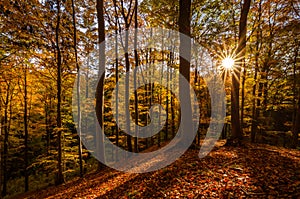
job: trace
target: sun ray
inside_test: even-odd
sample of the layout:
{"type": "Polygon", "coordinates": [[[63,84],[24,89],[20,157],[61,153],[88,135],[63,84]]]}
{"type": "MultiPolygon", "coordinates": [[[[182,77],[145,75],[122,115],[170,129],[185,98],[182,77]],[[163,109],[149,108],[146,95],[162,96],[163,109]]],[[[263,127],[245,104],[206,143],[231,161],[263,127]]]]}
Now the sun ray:
{"type": "Polygon", "coordinates": [[[224,44],[221,46],[217,47],[217,49],[211,51],[213,52],[215,56],[219,61],[218,69],[220,74],[224,80],[224,82],[229,78],[234,77],[232,78],[240,79],[237,75],[240,70],[240,68],[243,63],[243,51],[241,51],[236,47],[232,48],[224,44]]]}

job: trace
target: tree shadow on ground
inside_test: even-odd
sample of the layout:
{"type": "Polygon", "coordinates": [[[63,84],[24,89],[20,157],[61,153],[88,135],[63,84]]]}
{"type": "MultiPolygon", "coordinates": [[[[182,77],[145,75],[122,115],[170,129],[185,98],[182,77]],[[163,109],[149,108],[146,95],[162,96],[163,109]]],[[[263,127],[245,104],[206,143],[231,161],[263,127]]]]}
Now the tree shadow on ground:
{"type": "Polygon", "coordinates": [[[223,146],[215,147],[206,157],[199,159],[198,154],[199,150],[189,150],[177,160],[168,166],[160,170],[141,174],[134,174],[119,172],[109,168],[94,175],[90,175],[86,178],[57,187],[51,187],[47,190],[39,191],[27,198],[117,198],[225,198],[299,198],[300,188],[300,151],[268,146],[268,145],[257,145],[249,143],[239,147],[223,146]]]}

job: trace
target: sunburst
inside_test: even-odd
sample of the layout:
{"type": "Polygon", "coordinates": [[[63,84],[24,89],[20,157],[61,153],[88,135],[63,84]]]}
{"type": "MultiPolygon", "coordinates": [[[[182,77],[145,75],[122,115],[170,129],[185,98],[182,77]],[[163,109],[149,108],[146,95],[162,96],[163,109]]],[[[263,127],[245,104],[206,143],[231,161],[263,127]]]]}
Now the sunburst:
{"type": "Polygon", "coordinates": [[[230,48],[224,44],[223,47],[224,48],[218,48],[218,51],[216,52],[215,53],[218,58],[220,65],[219,63],[218,69],[220,73],[220,74],[224,79],[225,82],[227,78],[227,77],[231,77],[233,75],[236,79],[237,77],[236,73],[238,72],[240,68],[239,68],[242,63],[242,52],[238,52],[238,49],[236,48],[230,48]]]}
{"type": "Polygon", "coordinates": [[[223,68],[227,70],[231,70],[234,65],[234,59],[231,58],[231,57],[227,57],[222,60],[222,64],[223,68]]]}

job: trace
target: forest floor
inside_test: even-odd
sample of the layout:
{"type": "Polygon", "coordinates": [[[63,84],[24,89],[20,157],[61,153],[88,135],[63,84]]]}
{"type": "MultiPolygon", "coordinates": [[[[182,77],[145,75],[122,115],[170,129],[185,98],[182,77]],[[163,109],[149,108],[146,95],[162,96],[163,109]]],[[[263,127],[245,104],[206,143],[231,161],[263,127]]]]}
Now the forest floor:
{"type": "Polygon", "coordinates": [[[220,144],[205,158],[199,159],[198,154],[199,150],[189,150],[175,162],[163,169],[153,172],[141,174],[131,174],[121,172],[108,168],[100,172],[87,174],[83,179],[78,179],[60,186],[55,186],[42,190],[21,195],[13,198],[30,198],[34,199],[45,198],[51,198],[55,199],[60,198],[127,198],[300,198],[300,151],[260,144],[253,144],[247,143],[240,147],[223,146],[220,144]]]}

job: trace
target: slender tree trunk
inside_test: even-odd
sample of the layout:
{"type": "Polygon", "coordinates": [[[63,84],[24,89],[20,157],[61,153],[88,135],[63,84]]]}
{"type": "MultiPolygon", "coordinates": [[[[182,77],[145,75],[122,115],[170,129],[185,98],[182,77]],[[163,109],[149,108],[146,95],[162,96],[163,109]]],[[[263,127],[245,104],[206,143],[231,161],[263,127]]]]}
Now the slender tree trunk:
{"type": "MultiPolygon", "coordinates": [[[[160,86],[159,91],[158,100],[160,105],[161,103],[162,105],[162,86],[160,86]]],[[[157,142],[159,148],[161,145],[161,133],[160,130],[157,134],[157,142]]],[[[159,81],[160,85],[161,85],[162,85],[163,73],[163,65],[160,71],[160,83],[159,81]]],[[[159,125],[161,122],[161,117],[160,117],[162,109],[161,111],[161,107],[159,107],[159,114],[158,121],[159,125]]],[[[163,51],[163,47],[162,47],[162,51],[161,55],[162,57],[164,56],[163,51]]],[[[163,44],[163,37],[162,39],[162,46],[165,46],[163,44]]],[[[166,139],[165,140],[166,142],[166,139]]]]}
{"type": "MultiPolygon", "coordinates": [[[[154,63],[155,65],[156,59],[155,49],[150,48],[150,67],[152,67],[152,71],[150,71],[150,76],[152,84],[151,82],[149,85],[150,99],[150,103],[149,107],[153,107],[152,106],[154,103],[154,93],[155,83],[154,83],[152,78],[155,72],[155,68],[153,67],[154,63]]],[[[150,139],[150,146],[153,146],[154,145],[154,141],[153,137],[154,139],[153,135],[150,139]]],[[[151,29],[151,38],[153,35],[153,29],[151,29]]]]}
{"type": "MultiPolygon", "coordinates": [[[[125,39],[125,63],[126,73],[129,75],[126,75],[125,84],[125,108],[128,109],[129,109],[129,81],[130,66],[128,48],[128,40],[129,34],[128,36],[129,26],[126,26],[125,39]]],[[[126,111],[126,117],[125,115],[126,125],[126,132],[130,132],[130,115],[129,111],[126,111]]],[[[128,133],[127,135],[127,143],[128,151],[131,152],[133,151],[132,146],[131,137],[128,133]]]]}
{"type": "Polygon", "coordinates": [[[258,65],[256,64],[255,68],[254,77],[254,81],[255,83],[252,88],[252,94],[253,98],[252,103],[252,118],[251,135],[251,142],[254,143],[255,141],[256,134],[257,128],[257,119],[256,115],[257,117],[256,110],[257,112],[256,103],[256,94],[257,82],[256,84],[257,80],[257,72],[258,74],[257,70],[258,70],[256,66],[258,65]]]}
{"type": "MultiPolygon", "coordinates": [[[[181,112],[182,132],[183,135],[189,133],[188,130],[192,125],[192,111],[190,95],[190,68],[191,46],[191,40],[185,37],[190,37],[190,33],[191,5],[191,0],[179,0],[179,21],[178,21],[180,36],[180,46],[179,50],[180,58],[180,62],[179,71],[182,76],[179,77],[179,96],[181,107],[185,106],[184,107],[185,111],[183,117],[183,112],[181,112]],[[188,82],[188,85],[184,84],[184,80],[188,82]]],[[[184,136],[187,137],[189,136],[184,136]]]]}
{"type": "Polygon", "coordinates": [[[82,152],[81,135],[82,131],[81,116],[81,107],[80,102],[81,104],[80,95],[80,79],[81,81],[80,75],[81,77],[80,69],[78,61],[77,44],[77,35],[76,22],[75,9],[74,0],[72,0],[72,10],[73,28],[73,38],[74,46],[75,58],[77,73],[77,86],[76,84],[77,90],[77,100],[78,108],[77,106],[78,117],[77,121],[78,127],[77,126],[78,140],[78,149],[79,157],[80,173],[80,177],[83,177],[83,167],[82,152]]]}
{"type": "MultiPolygon", "coordinates": [[[[145,86],[145,90],[143,98],[145,99],[145,103],[148,104],[149,100],[148,101],[149,95],[148,93],[150,85],[148,84],[146,85],[145,86]]],[[[147,138],[145,138],[146,143],[145,144],[146,146],[144,147],[148,148],[149,146],[149,139],[147,138]]],[[[146,115],[146,124],[144,125],[148,125],[149,122],[148,115],[146,115]]]]}
{"type": "MultiPolygon", "coordinates": [[[[144,101],[145,99],[144,104],[145,102],[148,106],[150,103],[149,96],[150,84],[146,84],[145,87],[145,91],[143,97],[144,101]]],[[[146,64],[148,68],[150,62],[149,59],[150,61],[149,56],[150,58],[149,54],[151,54],[148,52],[152,49],[151,48],[148,50],[147,48],[146,53],[146,64]]],[[[144,147],[148,148],[149,146],[148,138],[145,138],[146,143],[145,144],[146,146],[144,147]]],[[[149,122],[148,115],[146,115],[146,123],[145,125],[147,126],[149,122]]],[[[148,75],[146,71],[146,75],[150,76],[149,75],[149,73],[148,75]]]]}
{"type": "MultiPolygon", "coordinates": [[[[162,85],[163,78],[164,74],[163,75],[164,71],[163,68],[164,52],[164,39],[162,36],[161,40],[162,38],[162,50],[161,54],[162,58],[162,67],[160,73],[160,88],[159,92],[160,94],[158,95],[159,101],[160,106],[162,103],[162,95],[163,97],[162,93],[163,89],[161,85],[162,85]]],[[[157,137],[158,145],[160,148],[161,140],[161,132],[158,132],[157,137]]],[[[160,125],[161,121],[161,116],[160,118],[161,112],[161,107],[159,107],[159,118],[158,122],[160,125]]],[[[167,139],[167,129],[166,127],[165,132],[164,141],[168,140],[167,139]]],[[[167,124],[167,119],[166,121],[166,126],[167,124]]],[[[168,72],[167,70],[167,74],[168,76],[168,72]]]]}
{"type": "Polygon", "coordinates": [[[298,105],[296,117],[295,122],[293,129],[293,139],[292,146],[293,148],[297,148],[298,144],[298,136],[300,132],[300,94],[298,94],[298,105]]]}
{"type": "MultiPolygon", "coordinates": [[[[240,140],[242,137],[242,133],[240,117],[239,110],[239,100],[240,78],[241,66],[242,65],[238,66],[237,70],[234,70],[235,75],[232,75],[232,79],[231,100],[231,113],[232,133],[232,139],[235,139],[240,140]]],[[[250,7],[251,0],[245,0],[242,8],[240,21],[239,26],[239,43],[237,51],[237,53],[243,60],[245,55],[246,49],[246,42],[247,22],[247,18],[250,7]]]]}
{"type": "Polygon", "coordinates": [[[245,65],[245,61],[243,61],[243,70],[242,83],[242,87],[241,91],[242,89],[241,98],[242,96],[241,103],[241,129],[243,133],[244,123],[244,117],[245,101],[245,84],[247,72],[246,71],[245,65]]]}
{"type": "MultiPolygon", "coordinates": [[[[175,100],[173,94],[171,94],[170,103],[171,101],[170,107],[171,105],[171,133],[173,138],[175,135],[175,100]]],[[[173,66],[173,61],[174,57],[172,52],[170,52],[170,62],[173,66]]],[[[173,77],[173,73],[170,74],[170,79],[176,79],[176,76],[173,77]]],[[[172,91],[174,86],[171,82],[170,89],[172,91]]]]}
{"type": "Polygon", "coordinates": [[[262,12],[261,13],[262,10],[261,9],[262,1],[260,0],[259,4],[258,13],[259,11],[258,18],[258,22],[257,20],[258,25],[256,33],[256,43],[255,62],[254,80],[254,84],[252,90],[253,101],[252,102],[252,118],[251,137],[251,142],[255,142],[256,133],[257,131],[258,121],[259,111],[259,107],[256,106],[258,101],[256,100],[257,96],[256,97],[257,83],[257,78],[259,67],[259,61],[260,49],[261,31],[260,25],[262,12]]]}
{"type": "Polygon", "coordinates": [[[9,175],[7,169],[8,151],[9,132],[9,129],[8,124],[9,126],[8,117],[8,109],[9,99],[10,85],[8,82],[7,87],[6,94],[6,98],[4,104],[4,119],[3,117],[4,123],[4,135],[3,154],[3,170],[2,168],[3,174],[3,182],[2,195],[3,197],[7,195],[7,183],[9,175]]]}
{"type": "Polygon", "coordinates": [[[60,0],[56,0],[57,6],[57,13],[56,34],[56,40],[57,60],[57,119],[56,117],[57,125],[57,135],[58,155],[58,160],[57,158],[58,163],[57,168],[58,169],[57,178],[56,184],[58,185],[64,183],[63,169],[62,162],[62,130],[61,109],[61,104],[62,98],[61,100],[62,90],[61,92],[62,86],[62,77],[61,79],[62,73],[62,60],[60,48],[60,43],[59,39],[60,29],[60,0]]]}
{"type": "Polygon", "coordinates": [[[26,193],[29,189],[29,183],[28,162],[28,125],[28,110],[27,103],[28,105],[27,90],[27,66],[25,66],[24,71],[24,130],[25,134],[24,139],[24,160],[25,166],[24,164],[25,184],[25,191],[26,193]]]}
{"type": "Polygon", "coordinates": [[[139,117],[138,106],[138,102],[137,83],[137,68],[139,64],[137,48],[137,44],[138,24],[137,11],[138,13],[138,1],[136,0],[135,3],[135,13],[134,20],[135,24],[134,25],[135,29],[134,44],[134,53],[135,61],[134,80],[134,101],[135,119],[135,124],[137,125],[135,129],[134,146],[134,150],[137,154],[138,150],[138,123],[139,117]]]}
{"type": "MultiPolygon", "coordinates": [[[[118,60],[119,62],[118,55],[118,34],[118,15],[116,1],[114,0],[113,3],[114,3],[115,15],[115,53],[116,57],[115,60],[116,64],[115,66],[116,84],[117,84],[119,80],[119,75],[118,60]]],[[[117,89],[115,90],[116,108],[116,124],[115,128],[116,134],[116,146],[119,146],[119,129],[118,125],[119,121],[119,108],[118,110],[119,103],[118,98],[119,94],[119,90],[117,89]]],[[[116,153],[116,158],[118,161],[118,153],[116,153]]]]}
{"type": "MultiPolygon", "coordinates": [[[[99,77],[98,75],[99,81],[97,86],[96,97],[96,113],[97,119],[102,130],[104,133],[104,117],[103,119],[104,111],[104,89],[105,67],[105,30],[104,15],[103,11],[104,7],[104,1],[102,0],[97,0],[97,6],[96,4],[97,11],[98,27],[99,49],[99,77]]],[[[98,131],[97,130],[96,136],[97,150],[98,156],[102,159],[104,159],[104,140],[103,133],[98,131]]],[[[105,166],[100,161],[98,164],[98,170],[102,170],[105,166]]]]}
{"type": "MultiPolygon", "coordinates": [[[[129,57],[128,48],[129,28],[131,23],[133,14],[132,15],[131,8],[131,2],[129,7],[126,7],[127,10],[128,8],[127,14],[125,11],[124,1],[122,0],[120,0],[121,6],[121,13],[123,17],[125,25],[125,49],[125,63],[126,73],[129,75],[126,75],[125,82],[125,109],[129,109],[129,82],[130,64],[129,57]]],[[[130,132],[130,115],[129,111],[126,111],[125,118],[126,128],[126,132],[130,132]]],[[[132,135],[131,137],[128,133],[127,136],[127,145],[128,151],[132,152],[133,151],[132,142],[132,135]]]]}
{"type": "MultiPolygon", "coordinates": [[[[293,148],[297,148],[298,144],[298,136],[300,132],[300,93],[298,93],[298,105],[296,105],[296,99],[294,99],[294,111],[295,111],[294,115],[293,132],[293,139],[292,146],[293,148]]],[[[294,70],[294,96],[296,96],[296,68],[298,55],[299,49],[299,45],[295,48],[297,48],[295,52],[294,62],[293,66],[294,70]]],[[[297,41],[296,42],[297,44],[297,41]]]]}
{"type": "Polygon", "coordinates": [[[49,118],[49,109],[47,103],[47,99],[46,97],[44,109],[45,113],[45,120],[46,136],[46,153],[48,157],[50,153],[50,127],[49,129],[50,122],[48,118],[49,118]]]}
{"type": "Polygon", "coordinates": [[[166,124],[165,135],[164,140],[167,141],[168,139],[169,122],[169,96],[170,82],[169,84],[170,76],[170,67],[168,67],[167,70],[167,85],[168,83],[166,90],[167,88],[166,95],[166,122],[165,126],[166,124]]]}
{"type": "MultiPolygon", "coordinates": [[[[0,98],[0,192],[2,188],[2,176],[3,162],[2,157],[3,159],[2,144],[2,135],[3,121],[4,123],[3,119],[2,110],[3,107],[2,98],[0,98]]],[[[0,85],[0,96],[2,96],[2,88],[0,85]]],[[[0,195],[0,198],[2,198],[2,195],[0,195]]]]}

